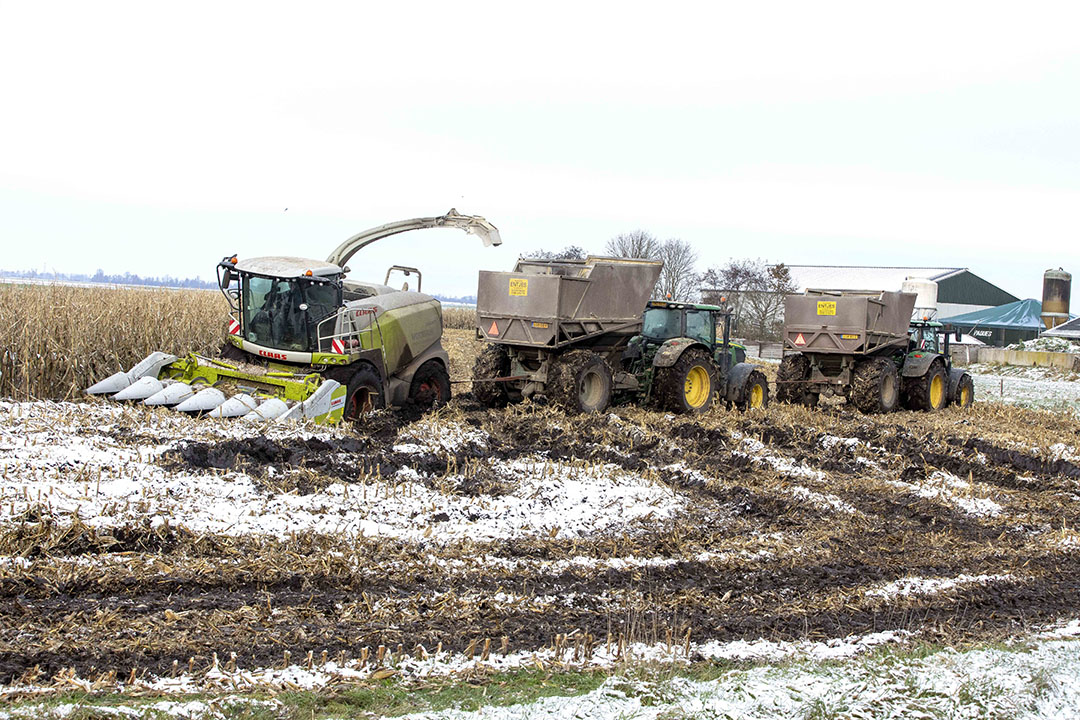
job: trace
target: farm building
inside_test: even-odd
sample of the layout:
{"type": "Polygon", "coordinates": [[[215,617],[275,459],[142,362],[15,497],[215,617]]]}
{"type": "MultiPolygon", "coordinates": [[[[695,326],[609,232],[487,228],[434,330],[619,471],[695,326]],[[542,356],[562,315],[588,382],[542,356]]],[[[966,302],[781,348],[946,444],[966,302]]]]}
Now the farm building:
{"type": "Polygon", "coordinates": [[[1076,318],[1069,321],[1044,332],[1042,336],[1056,337],[1060,337],[1072,340],[1080,340],[1080,318],[1076,318]]]}
{"type": "Polygon", "coordinates": [[[1016,302],[1020,299],[976,275],[966,268],[835,266],[803,265],[788,265],[791,276],[800,293],[808,289],[864,291],[898,291],[906,278],[934,280],[938,286],[938,317],[944,317],[977,311],[1016,302]]]}
{"type": "Polygon", "coordinates": [[[939,312],[938,320],[946,324],[959,328],[965,335],[969,335],[989,345],[1002,346],[1037,338],[1044,327],[1041,315],[1041,304],[1039,300],[1027,299],[990,308],[954,315],[946,315],[939,312]]]}

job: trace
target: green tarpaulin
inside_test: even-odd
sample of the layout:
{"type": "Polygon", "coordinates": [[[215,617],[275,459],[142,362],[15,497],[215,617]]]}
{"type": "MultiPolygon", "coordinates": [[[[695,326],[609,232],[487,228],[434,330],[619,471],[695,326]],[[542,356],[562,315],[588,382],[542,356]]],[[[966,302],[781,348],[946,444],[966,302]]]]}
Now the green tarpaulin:
{"type": "Polygon", "coordinates": [[[941,323],[963,326],[996,328],[1039,331],[1045,328],[1041,318],[1041,301],[1034,299],[1026,299],[995,307],[971,312],[946,318],[935,318],[941,323]]]}

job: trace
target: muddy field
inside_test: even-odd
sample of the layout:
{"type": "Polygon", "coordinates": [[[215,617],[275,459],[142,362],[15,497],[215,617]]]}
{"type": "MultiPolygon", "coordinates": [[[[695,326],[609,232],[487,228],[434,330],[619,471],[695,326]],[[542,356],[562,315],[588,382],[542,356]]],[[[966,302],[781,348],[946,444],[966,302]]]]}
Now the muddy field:
{"type": "MultiPolygon", "coordinates": [[[[97,403],[0,403],[0,684],[27,683],[59,677],[130,678],[332,662],[373,671],[434,653],[480,659],[527,653],[558,663],[618,656],[644,644],[692,657],[709,657],[710,648],[740,640],[827,641],[894,631],[887,637],[944,640],[991,639],[1076,617],[1080,593],[1080,423],[1060,414],[982,403],[967,411],[866,417],[839,405],[816,410],[778,406],[744,415],[719,409],[701,417],[680,417],[624,406],[598,417],[572,417],[535,404],[488,412],[458,386],[452,405],[422,419],[383,412],[357,428],[267,431],[97,403]]],[[[455,357],[457,377],[468,360],[468,342],[461,338],[455,357]]]]}

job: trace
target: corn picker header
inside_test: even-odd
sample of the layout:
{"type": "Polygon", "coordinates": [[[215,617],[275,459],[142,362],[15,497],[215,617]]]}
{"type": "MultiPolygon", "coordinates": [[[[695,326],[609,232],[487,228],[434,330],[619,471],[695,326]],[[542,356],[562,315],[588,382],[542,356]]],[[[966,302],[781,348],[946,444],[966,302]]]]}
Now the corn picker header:
{"type": "Polygon", "coordinates": [[[380,407],[413,404],[426,407],[450,399],[449,359],[441,344],[442,318],[440,301],[421,292],[422,274],[417,268],[395,265],[387,271],[383,284],[348,280],[346,263],[357,252],[377,240],[406,231],[440,227],[457,228],[480,237],[485,246],[502,244],[497,228],[480,216],[461,215],[452,209],[443,216],[406,220],[373,228],[349,237],[324,261],[282,256],[241,259],[237,255],[225,257],[217,266],[219,285],[231,308],[229,327],[221,359],[192,355],[182,358],[156,351],[126,372],[119,372],[87,389],[90,395],[107,395],[117,400],[172,407],[179,411],[260,421],[279,419],[310,419],[320,423],[333,423],[380,407]],[[416,290],[394,289],[387,284],[393,272],[416,277],[416,290]]]}

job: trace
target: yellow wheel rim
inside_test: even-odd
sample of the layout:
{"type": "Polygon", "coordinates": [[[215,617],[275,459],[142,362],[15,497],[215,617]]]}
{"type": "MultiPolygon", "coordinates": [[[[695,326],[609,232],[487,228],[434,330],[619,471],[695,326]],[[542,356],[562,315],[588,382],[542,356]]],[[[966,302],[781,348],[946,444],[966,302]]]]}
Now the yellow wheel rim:
{"type": "Polygon", "coordinates": [[[684,388],[684,394],[687,405],[692,408],[702,407],[706,402],[711,391],[711,384],[709,375],[705,368],[701,366],[694,366],[689,371],[686,376],[684,388]]]}
{"type": "Polygon", "coordinates": [[[930,402],[932,409],[942,408],[944,396],[944,380],[942,375],[938,374],[932,378],[930,386],[930,402]]]}
{"type": "Polygon", "coordinates": [[[971,390],[967,387],[961,388],[960,397],[960,405],[964,407],[968,406],[971,402],[971,390]]]}
{"type": "Polygon", "coordinates": [[[764,390],[760,384],[755,383],[755,384],[752,388],[750,396],[750,408],[759,408],[763,406],[764,402],[764,390]]]}

